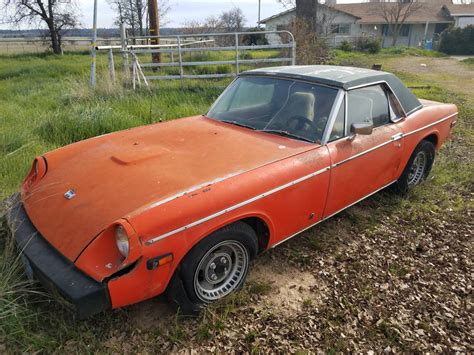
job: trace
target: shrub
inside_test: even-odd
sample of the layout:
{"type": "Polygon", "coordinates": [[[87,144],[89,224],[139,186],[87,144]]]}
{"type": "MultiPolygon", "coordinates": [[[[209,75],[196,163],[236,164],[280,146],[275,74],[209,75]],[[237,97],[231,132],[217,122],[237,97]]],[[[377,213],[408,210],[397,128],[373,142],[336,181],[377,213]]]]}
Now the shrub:
{"type": "Polygon", "coordinates": [[[351,52],[353,50],[353,46],[352,43],[346,40],[342,41],[339,48],[343,51],[347,52],[351,52]]]}
{"type": "Polygon", "coordinates": [[[373,54],[380,52],[381,48],[381,44],[380,39],[371,37],[359,37],[355,42],[356,51],[357,50],[363,52],[367,52],[373,54]]]}
{"type": "Polygon", "coordinates": [[[449,54],[474,54],[474,25],[470,25],[462,29],[460,28],[450,28],[442,32],[440,40],[439,49],[442,52],[449,54]]]}
{"type": "Polygon", "coordinates": [[[258,28],[253,28],[248,31],[250,32],[254,32],[256,33],[247,34],[242,37],[242,44],[247,46],[256,45],[268,45],[268,41],[265,34],[259,33],[257,33],[262,31],[262,30],[258,28]]]}
{"type": "Polygon", "coordinates": [[[244,60],[247,59],[253,59],[253,56],[251,52],[247,51],[241,51],[239,54],[239,58],[244,60]]]}

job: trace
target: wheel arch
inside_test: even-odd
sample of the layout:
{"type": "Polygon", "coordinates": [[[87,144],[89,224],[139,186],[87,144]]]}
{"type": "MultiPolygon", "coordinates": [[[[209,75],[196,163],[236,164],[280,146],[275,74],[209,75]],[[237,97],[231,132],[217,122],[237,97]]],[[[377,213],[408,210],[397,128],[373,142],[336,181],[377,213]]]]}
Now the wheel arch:
{"type": "Polygon", "coordinates": [[[420,142],[424,140],[429,142],[433,144],[437,150],[439,147],[439,139],[438,132],[434,131],[432,132],[431,132],[423,138],[420,142]]]}

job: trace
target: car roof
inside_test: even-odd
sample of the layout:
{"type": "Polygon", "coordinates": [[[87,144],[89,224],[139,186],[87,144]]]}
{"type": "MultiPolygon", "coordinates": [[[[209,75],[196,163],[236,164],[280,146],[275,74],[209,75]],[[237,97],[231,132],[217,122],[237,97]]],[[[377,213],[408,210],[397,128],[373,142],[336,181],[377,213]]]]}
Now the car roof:
{"type": "Polygon", "coordinates": [[[406,113],[410,113],[421,107],[422,105],[409,89],[393,74],[386,72],[362,68],[340,66],[320,65],[312,65],[296,66],[281,66],[255,69],[241,73],[240,76],[251,76],[249,75],[279,77],[284,78],[304,80],[348,90],[361,86],[369,85],[373,83],[386,82],[392,89],[399,100],[406,113]]]}

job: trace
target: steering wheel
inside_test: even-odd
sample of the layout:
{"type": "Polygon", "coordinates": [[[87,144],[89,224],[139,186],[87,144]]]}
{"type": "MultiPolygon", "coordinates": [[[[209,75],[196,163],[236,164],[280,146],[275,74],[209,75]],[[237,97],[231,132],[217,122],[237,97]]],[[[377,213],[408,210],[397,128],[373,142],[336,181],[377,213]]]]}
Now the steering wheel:
{"type": "Polygon", "coordinates": [[[290,118],[289,118],[287,122],[287,127],[294,130],[299,131],[305,129],[310,128],[314,130],[317,130],[317,126],[310,120],[306,117],[302,116],[294,116],[290,118]],[[293,126],[293,122],[297,122],[295,126],[293,126]]]}
{"type": "Polygon", "coordinates": [[[319,118],[317,122],[317,123],[314,124],[316,128],[316,133],[317,131],[318,135],[322,136],[326,127],[328,119],[328,117],[326,116],[322,116],[324,117],[319,118]]]}

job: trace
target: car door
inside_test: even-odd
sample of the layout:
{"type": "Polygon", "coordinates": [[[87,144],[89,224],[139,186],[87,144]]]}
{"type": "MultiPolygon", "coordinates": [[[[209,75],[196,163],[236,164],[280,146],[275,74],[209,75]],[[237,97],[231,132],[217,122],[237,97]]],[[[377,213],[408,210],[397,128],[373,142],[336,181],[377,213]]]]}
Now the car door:
{"type": "Polygon", "coordinates": [[[395,121],[400,119],[403,115],[398,113],[397,106],[393,103],[395,99],[386,84],[378,84],[347,91],[333,125],[327,146],[331,161],[331,175],[327,201],[324,214],[325,219],[388,185],[396,180],[396,176],[401,159],[402,147],[402,132],[395,121]],[[352,124],[374,125],[371,134],[365,135],[351,133],[352,124]]]}

